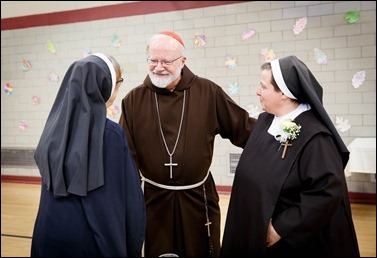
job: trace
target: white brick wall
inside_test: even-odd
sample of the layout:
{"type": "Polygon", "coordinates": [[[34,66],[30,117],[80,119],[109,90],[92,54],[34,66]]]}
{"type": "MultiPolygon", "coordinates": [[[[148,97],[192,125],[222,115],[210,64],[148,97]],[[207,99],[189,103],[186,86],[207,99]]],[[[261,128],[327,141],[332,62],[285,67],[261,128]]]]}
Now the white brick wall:
{"type": "MultiPolygon", "coordinates": [[[[46,119],[60,84],[48,81],[48,75],[53,72],[62,79],[69,65],[80,57],[84,48],[90,48],[92,52],[103,52],[115,56],[124,69],[125,81],[115,103],[118,107],[122,98],[131,88],[139,84],[146,76],[145,47],[148,39],[153,33],[163,30],[174,30],[184,38],[187,47],[188,65],[198,76],[207,77],[221,85],[226,91],[229,83],[237,82],[240,88],[239,92],[231,97],[245,109],[249,104],[259,105],[255,92],[256,88],[259,84],[259,67],[262,62],[260,54],[262,48],[270,48],[274,50],[277,57],[294,54],[307,63],[324,88],[324,104],[334,122],[336,116],[342,116],[350,121],[352,125],[351,130],[340,134],[348,145],[355,137],[376,137],[376,4],[372,1],[252,1],[236,4],[110,19],[1,31],[1,82],[3,89],[7,82],[12,82],[14,93],[10,96],[1,91],[1,148],[35,148],[37,144],[46,119]],[[359,70],[365,70],[367,74],[364,84],[359,89],[354,89],[351,82],[352,75],[359,70]],[[306,29],[300,35],[293,35],[292,28],[297,18],[308,17],[306,29]],[[328,64],[324,65],[317,64],[312,52],[315,47],[322,49],[328,55],[328,64]],[[226,53],[238,57],[238,67],[234,70],[230,70],[223,65],[226,53]],[[344,14],[349,11],[359,11],[361,16],[360,21],[354,24],[347,24],[344,19],[344,14]],[[196,33],[206,35],[207,45],[199,48],[194,45],[194,37],[196,33]],[[241,40],[242,33],[248,28],[256,29],[256,33],[251,39],[241,40]],[[122,42],[122,46],[118,48],[112,46],[110,40],[114,33],[118,35],[122,42]],[[21,63],[24,58],[29,60],[33,68],[25,73],[21,67],[21,63]],[[53,40],[57,51],[53,54],[47,51],[46,40],[53,40]],[[27,131],[20,131],[18,125],[21,120],[25,120],[28,125],[27,131]],[[38,95],[42,102],[38,105],[33,105],[31,101],[32,95],[38,95]]],[[[242,152],[227,141],[219,138],[216,143],[212,169],[217,185],[231,185],[233,178],[229,173],[229,154],[242,152]]],[[[356,192],[375,192],[375,182],[371,183],[370,176],[355,175],[348,178],[349,190],[356,192]]],[[[1,168],[1,174],[34,175],[39,174],[34,170],[1,168]]],[[[119,114],[111,119],[118,122],[119,114]]]]}

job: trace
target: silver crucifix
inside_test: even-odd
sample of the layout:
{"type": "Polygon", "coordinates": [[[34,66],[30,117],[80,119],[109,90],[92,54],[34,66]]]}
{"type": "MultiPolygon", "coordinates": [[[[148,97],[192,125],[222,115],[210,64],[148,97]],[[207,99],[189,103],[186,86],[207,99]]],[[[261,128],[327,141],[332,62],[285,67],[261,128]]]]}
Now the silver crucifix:
{"type": "Polygon", "coordinates": [[[164,166],[170,166],[170,176],[171,180],[173,178],[172,176],[173,170],[173,166],[178,166],[178,165],[177,163],[173,163],[172,159],[172,155],[168,155],[170,156],[170,163],[165,163],[164,166]]]}

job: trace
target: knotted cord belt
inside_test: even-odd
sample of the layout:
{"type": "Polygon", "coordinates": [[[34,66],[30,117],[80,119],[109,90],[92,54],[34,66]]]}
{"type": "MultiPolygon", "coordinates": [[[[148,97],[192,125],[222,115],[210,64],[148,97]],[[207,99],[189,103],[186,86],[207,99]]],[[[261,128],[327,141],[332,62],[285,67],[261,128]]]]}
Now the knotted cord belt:
{"type": "Polygon", "coordinates": [[[183,190],[192,189],[197,187],[203,184],[207,179],[209,175],[210,171],[209,170],[204,178],[204,179],[197,183],[189,185],[177,186],[166,185],[158,183],[143,176],[144,175],[140,172],[141,179],[142,183],[142,188],[144,191],[144,182],[146,182],[151,184],[157,187],[169,190],[183,190]]]}
{"type": "MultiPolygon", "coordinates": [[[[209,170],[204,178],[204,179],[197,183],[189,185],[179,186],[174,186],[161,184],[149,179],[144,176],[143,175],[140,170],[140,173],[142,184],[141,186],[144,193],[144,183],[146,182],[163,189],[172,190],[183,190],[192,189],[197,187],[201,185],[203,185],[203,189],[204,195],[203,194],[205,207],[206,217],[206,222],[205,226],[209,227],[208,228],[209,251],[209,255],[210,257],[214,257],[214,251],[212,239],[209,226],[212,223],[209,221],[208,206],[206,192],[205,188],[204,183],[207,179],[210,173],[210,171],[209,170]]],[[[144,243],[143,245],[143,254],[144,252],[144,243]]]]}

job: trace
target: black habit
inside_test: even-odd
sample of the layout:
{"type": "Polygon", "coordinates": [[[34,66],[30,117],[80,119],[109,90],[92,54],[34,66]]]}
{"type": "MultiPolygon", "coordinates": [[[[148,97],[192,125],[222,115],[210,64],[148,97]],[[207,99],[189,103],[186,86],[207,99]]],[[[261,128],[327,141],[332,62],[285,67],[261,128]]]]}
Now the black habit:
{"type": "MultiPolygon", "coordinates": [[[[279,62],[284,81],[299,103],[310,103],[311,109],[301,113],[294,120],[302,128],[297,138],[291,141],[283,160],[282,156],[283,148],[278,140],[267,132],[274,118],[274,114],[263,113],[258,117],[258,121],[242,153],[235,174],[223,237],[221,256],[260,257],[298,256],[303,257],[360,257],[358,243],[353,223],[344,170],[348,160],[349,153],[322,104],[322,88],[305,64],[294,56],[289,56],[271,62],[279,62]],[[270,247],[266,247],[267,231],[270,220],[281,239],[270,247]]],[[[271,65],[274,76],[280,71],[271,65]]],[[[283,87],[282,80],[279,80],[278,86],[283,87]]]]}
{"type": "Polygon", "coordinates": [[[267,130],[273,120],[273,115],[264,114],[259,116],[257,124],[241,156],[236,172],[231,195],[222,245],[222,256],[248,256],[259,257],[268,256],[277,257],[281,256],[346,257],[354,257],[359,256],[358,246],[350,209],[347,187],[343,170],[342,160],[328,130],[316,119],[311,111],[305,111],[294,120],[302,126],[300,135],[292,142],[292,146],[288,147],[285,159],[282,159],[282,148],[278,151],[280,144],[267,130]],[[267,229],[270,218],[276,230],[282,237],[281,241],[269,248],[266,248],[266,239],[267,229]]]}

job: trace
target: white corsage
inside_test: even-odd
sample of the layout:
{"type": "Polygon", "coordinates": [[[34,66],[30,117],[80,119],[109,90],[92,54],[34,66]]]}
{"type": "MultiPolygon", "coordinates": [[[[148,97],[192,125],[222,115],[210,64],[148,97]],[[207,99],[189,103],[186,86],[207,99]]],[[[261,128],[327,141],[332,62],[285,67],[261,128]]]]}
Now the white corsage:
{"type": "Polygon", "coordinates": [[[287,148],[288,147],[293,145],[288,141],[290,140],[292,141],[298,137],[301,130],[301,126],[290,119],[287,119],[282,122],[280,126],[281,130],[280,134],[276,135],[275,139],[280,142],[280,143],[278,151],[279,151],[282,145],[284,148],[282,155],[282,159],[284,159],[286,154],[287,148]]]}

